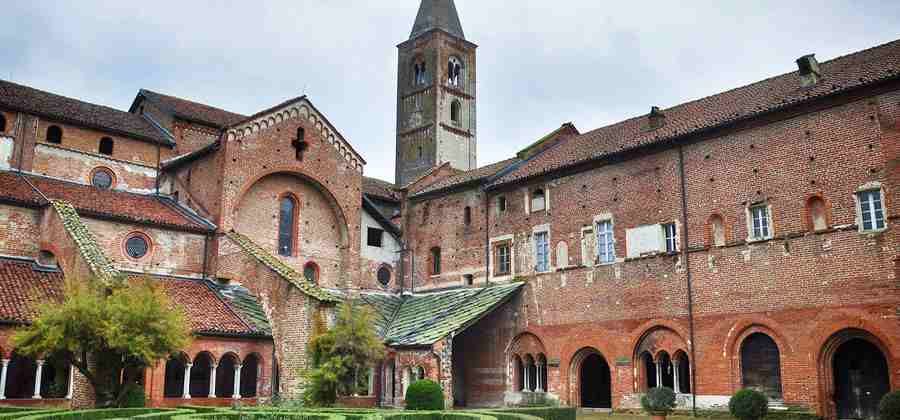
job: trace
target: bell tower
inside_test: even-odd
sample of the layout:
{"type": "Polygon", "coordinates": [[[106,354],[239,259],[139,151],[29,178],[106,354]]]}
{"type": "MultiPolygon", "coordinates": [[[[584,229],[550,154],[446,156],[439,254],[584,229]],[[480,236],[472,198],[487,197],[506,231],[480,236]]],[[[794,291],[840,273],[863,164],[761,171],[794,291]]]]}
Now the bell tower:
{"type": "Polygon", "coordinates": [[[466,40],[453,0],[422,0],[409,39],[398,45],[399,59],[397,99],[396,166],[395,181],[399,186],[408,183],[433,167],[448,162],[454,169],[467,170],[476,168],[476,45],[466,40]]]}

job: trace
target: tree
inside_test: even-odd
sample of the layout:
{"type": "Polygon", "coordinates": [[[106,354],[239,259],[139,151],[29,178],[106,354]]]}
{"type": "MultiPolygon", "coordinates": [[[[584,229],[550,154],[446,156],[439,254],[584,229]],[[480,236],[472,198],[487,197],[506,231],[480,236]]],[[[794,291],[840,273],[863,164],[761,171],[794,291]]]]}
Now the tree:
{"type": "Polygon", "coordinates": [[[349,395],[358,393],[364,385],[360,380],[361,373],[365,372],[384,356],[384,345],[373,329],[375,315],[370,307],[359,305],[349,300],[338,305],[335,325],[325,332],[317,335],[310,341],[309,348],[310,361],[312,368],[304,372],[306,383],[303,397],[305,403],[312,406],[328,406],[334,403],[338,395],[349,395]]]}
{"type": "Polygon", "coordinates": [[[64,301],[60,303],[44,303],[38,306],[38,316],[33,323],[16,332],[12,340],[19,352],[32,356],[54,354],[71,364],[83,375],[94,388],[97,406],[122,406],[127,383],[123,383],[125,369],[142,369],[187,345],[190,340],[190,331],[181,310],[172,306],[163,291],[151,279],[129,280],[118,279],[108,283],[97,280],[84,281],[70,280],[66,281],[64,301]]]}

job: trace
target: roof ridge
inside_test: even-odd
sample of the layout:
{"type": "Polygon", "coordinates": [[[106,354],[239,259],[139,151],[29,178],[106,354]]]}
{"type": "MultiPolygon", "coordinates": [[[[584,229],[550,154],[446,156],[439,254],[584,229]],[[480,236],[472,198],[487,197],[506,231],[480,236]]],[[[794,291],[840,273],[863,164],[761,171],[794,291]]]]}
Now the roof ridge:
{"type": "Polygon", "coordinates": [[[139,89],[139,93],[148,93],[165,97],[185,102],[189,102],[193,104],[200,105],[209,108],[240,116],[247,117],[244,114],[228,110],[217,106],[211,105],[208,103],[182,97],[144,88],[139,89]]]}
{"type": "Polygon", "coordinates": [[[122,274],[114,267],[109,259],[97,243],[92,233],[84,224],[74,207],[70,203],[59,200],[51,200],[50,202],[62,221],[63,226],[71,238],[75,243],[82,257],[88,265],[91,271],[103,281],[108,282],[122,274]]]}
{"type": "MultiPolygon", "coordinates": [[[[426,329],[431,326],[436,324],[441,320],[445,319],[451,312],[455,312],[459,308],[476,297],[480,295],[491,287],[482,287],[475,293],[470,296],[466,297],[463,301],[456,305],[448,308],[441,312],[435,315],[429,320],[422,323],[421,327],[391,341],[398,341],[414,335],[418,333],[420,329],[426,329]]],[[[397,312],[399,312],[406,300],[404,300],[398,308],[397,312]]],[[[469,290],[471,289],[459,289],[459,291],[469,290]]]]}
{"type": "Polygon", "coordinates": [[[209,290],[210,290],[213,294],[228,310],[230,312],[242,322],[246,328],[250,331],[258,332],[257,328],[246,320],[245,320],[243,316],[236,311],[229,303],[225,301],[225,298],[220,291],[213,288],[208,279],[205,278],[201,279],[197,279],[209,290]]]}

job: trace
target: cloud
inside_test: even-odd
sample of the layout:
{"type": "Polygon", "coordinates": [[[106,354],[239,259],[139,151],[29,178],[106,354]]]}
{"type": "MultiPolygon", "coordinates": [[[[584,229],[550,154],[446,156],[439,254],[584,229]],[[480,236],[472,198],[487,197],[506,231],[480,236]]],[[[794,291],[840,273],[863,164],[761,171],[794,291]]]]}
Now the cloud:
{"type": "MultiPolygon", "coordinates": [[[[174,1],[134,2],[83,0],[76,2],[10,2],[0,17],[0,39],[4,40],[4,53],[0,58],[0,77],[125,110],[142,87],[249,114],[301,93],[307,94],[367,159],[366,175],[393,179],[396,104],[396,45],[408,37],[417,9],[417,1],[384,0],[235,2],[229,1],[174,1]]],[[[793,70],[795,58],[814,51],[821,61],[892,40],[900,26],[900,5],[896,2],[831,2],[813,7],[800,2],[644,2],[456,0],[467,39],[478,44],[478,121],[479,165],[501,160],[568,120],[584,131],[649,111],[650,105],[670,106],[793,70]]]]}

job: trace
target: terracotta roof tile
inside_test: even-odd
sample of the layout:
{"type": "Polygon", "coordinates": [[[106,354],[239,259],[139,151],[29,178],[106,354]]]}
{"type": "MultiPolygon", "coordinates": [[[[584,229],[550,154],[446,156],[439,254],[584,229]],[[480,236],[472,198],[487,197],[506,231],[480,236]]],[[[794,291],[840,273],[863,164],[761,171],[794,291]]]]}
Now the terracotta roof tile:
{"type": "Polygon", "coordinates": [[[821,76],[817,84],[802,88],[799,72],[795,71],[731,90],[662,110],[665,117],[665,125],[655,130],[647,129],[647,116],[636,117],[572,137],[534,157],[525,164],[495,181],[492,186],[504,184],[533,177],[637,147],[679,138],[702,130],[720,126],[816,98],[822,97],[881,81],[900,78],[900,40],[837,58],[820,64],[821,76]]]}
{"type": "Polygon", "coordinates": [[[214,127],[221,128],[240,122],[248,118],[247,116],[235,113],[200,103],[143,89],[138,93],[144,96],[148,100],[168,111],[174,114],[176,117],[214,127]]]}
{"type": "Polygon", "coordinates": [[[363,177],[362,182],[363,193],[376,198],[389,201],[400,201],[400,195],[395,185],[386,181],[374,178],[367,177],[363,177]]]}
{"type": "Polygon", "coordinates": [[[19,174],[0,170],[0,199],[24,204],[39,205],[48,204],[32,190],[22,177],[26,178],[47,197],[53,200],[61,200],[69,203],[83,216],[102,216],[118,218],[123,220],[200,231],[209,231],[212,227],[197,216],[192,215],[173,201],[165,197],[138,194],[114,190],[105,190],[86,185],[40,176],[19,174]]]}
{"type": "Polygon", "coordinates": [[[502,161],[440,179],[432,184],[417,192],[413,196],[419,196],[435,192],[486,179],[495,175],[503,170],[519,161],[519,158],[511,158],[502,161]]]}
{"type": "Polygon", "coordinates": [[[21,85],[0,79],[0,107],[3,107],[37,115],[53,120],[118,133],[136,139],[170,145],[174,144],[173,140],[168,137],[160,130],[142,116],[104,106],[94,104],[21,85]]]}
{"type": "Polygon", "coordinates": [[[16,259],[0,257],[0,320],[9,322],[24,323],[31,322],[37,314],[37,305],[42,302],[62,300],[64,285],[63,275],[61,271],[42,268],[33,262],[16,259]]]}

